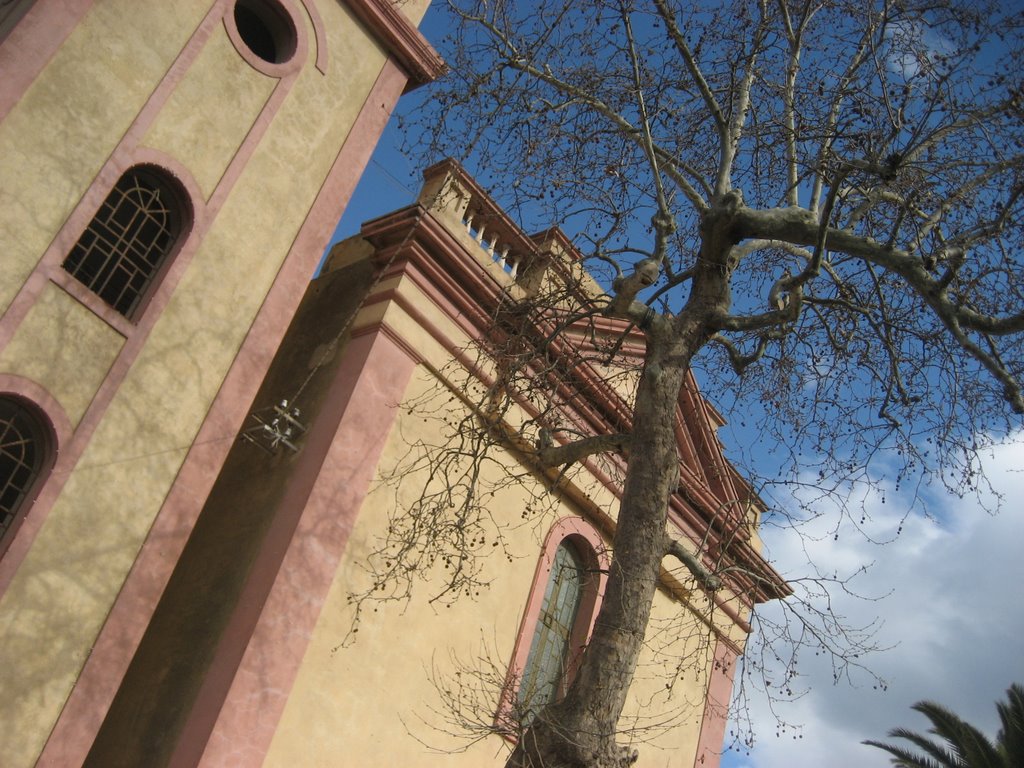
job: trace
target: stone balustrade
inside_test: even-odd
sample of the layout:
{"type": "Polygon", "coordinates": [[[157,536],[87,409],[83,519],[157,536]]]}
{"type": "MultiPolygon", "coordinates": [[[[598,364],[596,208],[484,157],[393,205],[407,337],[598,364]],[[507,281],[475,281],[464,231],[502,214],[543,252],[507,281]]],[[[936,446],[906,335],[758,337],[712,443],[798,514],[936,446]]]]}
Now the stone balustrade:
{"type": "Polygon", "coordinates": [[[446,160],[427,169],[424,174],[425,180],[418,202],[449,224],[450,231],[456,229],[505,272],[513,282],[522,282],[537,260],[538,250],[534,242],[522,232],[481,187],[454,160],[446,160]]]}

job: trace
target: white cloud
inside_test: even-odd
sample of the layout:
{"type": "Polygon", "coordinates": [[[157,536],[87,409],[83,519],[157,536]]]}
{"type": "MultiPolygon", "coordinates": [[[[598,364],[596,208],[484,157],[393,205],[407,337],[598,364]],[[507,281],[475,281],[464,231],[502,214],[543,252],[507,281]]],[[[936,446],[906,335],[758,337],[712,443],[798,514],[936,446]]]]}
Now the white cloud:
{"type": "Polygon", "coordinates": [[[887,46],[886,55],[886,66],[889,71],[900,75],[906,80],[911,80],[920,74],[922,70],[933,71],[933,66],[940,55],[951,53],[956,49],[952,42],[923,23],[905,20],[890,25],[886,30],[885,37],[887,46]]]}
{"type": "MultiPolygon", "coordinates": [[[[1024,587],[1024,472],[1024,438],[996,448],[986,467],[994,487],[1006,497],[1000,515],[989,515],[972,499],[939,498],[929,505],[933,519],[915,515],[904,521],[902,533],[891,543],[879,547],[844,529],[836,542],[829,534],[808,542],[782,532],[765,531],[770,557],[783,574],[803,568],[809,555],[817,564],[845,568],[871,562],[876,564],[854,582],[863,595],[890,595],[877,603],[839,596],[835,603],[836,611],[858,624],[878,616],[885,622],[877,637],[881,646],[895,646],[868,659],[869,666],[889,683],[887,691],[874,690],[869,677],[833,686],[831,669],[820,657],[800,662],[808,694],[780,710],[786,721],[804,724],[797,739],[790,730],[776,738],[774,719],[764,703],[754,703],[759,737],[751,756],[728,755],[722,764],[728,768],[785,768],[826,765],[832,768],[883,768],[890,765],[885,752],[859,744],[865,739],[885,740],[889,729],[901,726],[924,732],[929,722],[909,708],[914,702],[927,699],[942,703],[994,736],[998,722],[994,705],[1013,681],[1024,683],[1024,601],[1020,598],[1024,587]]],[[[872,530],[883,537],[900,525],[900,512],[891,496],[887,505],[868,499],[872,530]]]]}

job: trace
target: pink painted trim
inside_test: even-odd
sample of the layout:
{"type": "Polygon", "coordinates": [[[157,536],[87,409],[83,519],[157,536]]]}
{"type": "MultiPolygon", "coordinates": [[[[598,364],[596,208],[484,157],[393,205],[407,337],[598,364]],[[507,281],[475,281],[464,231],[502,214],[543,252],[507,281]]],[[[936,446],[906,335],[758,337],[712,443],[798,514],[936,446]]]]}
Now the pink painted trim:
{"type": "Polygon", "coordinates": [[[694,764],[694,768],[718,768],[720,762],[727,724],[738,652],[728,644],[719,639],[716,645],[705,698],[705,706],[694,764]]]}
{"type": "Polygon", "coordinates": [[[368,27],[371,33],[383,43],[391,55],[405,71],[410,81],[409,89],[431,82],[441,76],[447,68],[444,61],[420,33],[390,0],[345,0],[346,4],[359,20],[368,27]]]}
{"type": "Polygon", "coordinates": [[[274,581],[265,605],[259,599],[247,612],[244,597],[232,625],[248,622],[243,613],[262,610],[255,630],[238,628],[232,632],[249,643],[239,667],[228,658],[238,651],[237,641],[227,637],[218,653],[219,671],[208,674],[195,712],[171,768],[196,765],[190,753],[206,744],[199,766],[262,766],[345,548],[377,469],[379,459],[415,364],[384,332],[353,339],[320,415],[306,440],[298,467],[267,542],[280,550],[264,553],[266,562],[257,565],[261,579],[274,581]],[[220,716],[207,742],[200,721],[220,709],[220,716]],[[224,706],[212,691],[229,681],[234,678],[224,706]]]}
{"type": "Polygon", "coordinates": [[[582,652],[589,640],[605,588],[611,560],[605,543],[599,532],[583,517],[564,517],[557,521],[548,532],[535,571],[517,635],[505,684],[500,697],[495,721],[507,736],[514,734],[518,728],[514,716],[514,701],[526,664],[539,617],[556,551],[562,542],[568,540],[576,546],[577,553],[586,561],[587,567],[599,573],[597,583],[592,582],[586,587],[570,640],[570,654],[565,677],[562,682],[561,695],[572,680],[582,659],[582,652]]]}
{"type": "Polygon", "coordinates": [[[222,0],[226,5],[223,21],[229,40],[240,56],[255,70],[271,77],[282,78],[299,70],[304,63],[308,52],[308,43],[305,27],[290,0],[267,0],[283,12],[295,38],[295,49],[286,61],[278,63],[268,62],[255,54],[242,39],[237,27],[234,16],[234,0],[222,0]]]}
{"type": "Polygon", "coordinates": [[[158,314],[164,308],[197,248],[198,242],[186,247],[198,222],[199,228],[205,230],[206,208],[201,191],[188,169],[175,158],[158,151],[142,147],[126,153],[109,163],[72,214],[43,258],[49,280],[60,287],[126,338],[134,334],[138,322],[152,305],[158,314]],[[120,314],[60,266],[117,182],[131,169],[146,166],[154,168],[174,185],[183,209],[184,219],[178,239],[147,287],[145,292],[129,318],[120,314]]]}
{"type": "Polygon", "coordinates": [[[327,74],[328,58],[328,51],[326,33],[322,19],[316,6],[311,0],[300,0],[309,18],[314,30],[314,36],[316,47],[315,68],[323,74],[327,74]]]}
{"type": "Polygon", "coordinates": [[[0,373],[0,393],[15,395],[31,402],[38,408],[49,422],[57,442],[54,450],[58,451],[71,440],[72,429],[71,422],[57,400],[42,386],[32,380],[11,373],[0,373]]]}
{"type": "MultiPolygon", "coordinates": [[[[77,427],[71,450],[76,462],[168,301],[176,286],[295,80],[295,73],[280,81],[222,176],[208,202],[203,203],[204,197],[188,169],[175,158],[138,144],[217,26],[229,0],[220,0],[205,17],[137,117],[108,161],[56,236],[40,261],[0,320],[0,350],[6,346],[49,281],[60,285],[127,339],[118,356],[77,427]],[[165,272],[143,311],[129,322],[63,272],[61,263],[113,186],[126,169],[137,164],[157,165],[170,172],[185,188],[193,209],[192,229],[175,256],[165,262],[165,272]]],[[[32,510],[40,525],[22,526],[22,536],[37,532],[50,507],[37,501],[32,510]]],[[[0,571],[0,595],[5,591],[14,573],[3,567],[0,571]]],[[[26,541],[16,560],[20,563],[32,541],[26,541]]],[[[13,552],[5,560],[14,559],[13,552]]]]}
{"type": "Polygon", "coordinates": [[[379,326],[370,326],[352,331],[351,337],[354,338],[365,335],[371,335],[380,332],[387,336],[391,342],[404,352],[409,359],[416,364],[426,362],[421,350],[417,348],[390,324],[386,321],[381,321],[379,326]]]}
{"type": "Polygon", "coordinates": [[[70,280],[73,284],[68,293],[103,312],[99,316],[126,337],[126,341],[78,424],[73,427],[74,432],[63,451],[57,466],[37,498],[0,565],[0,596],[5,592],[57,498],[64,482],[75,466],[108,406],[194,254],[210,221],[204,214],[198,187],[186,169],[174,159],[148,149],[123,153],[119,164],[112,159],[60,232],[0,322],[0,349],[7,344],[49,280],[59,271],[58,280],[70,280]],[[137,164],[160,165],[177,179],[191,199],[193,214],[191,231],[183,233],[175,253],[166,261],[161,282],[150,295],[149,304],[134,326],[64,272],[60,263],[124,170],[137,164]]]}
{"type": "MultiPolygon", "coordinates": [[[[66,414],[56,399],[43,387],[31,380],[12,374],[0,373],[0,395],[8,396],[23,402],[29,408],[48,434],[44,463],[22,502],[18,517],[10,523],[0,543],[0,567],[12,572],[24,555],[25,545],[15,546],[16,554],[9,559],[3,556],[18,539],[18,535],[28,519],[38,517],[33,514],[38,499],[47,485],[47,481],[58,462],[62,448],[70,440],[72,429],[66,414]]],[[[27,537],[21,536],[22,542],[27,537]]]]}
{"type": "MultiPolygon", "coordinates": [[[[470,338],[479,339],[483,332],[480,322],[489,322],[489,316],[481,312],[466,289],[475,283],[470,277],[463,278],[463,270],[482,276],[484,272],[468,258],[460,246],[455,245],[457,256],[447,255],[452,261],[439,265],[417,241],[413,240],[406,245],[409,254],[392,262],[390,275],[400,274],[411,280],[429,300],[458,325],[470,338]]],[[[367,298],[365,306],[384,301],[392,301],[429,333],[448,352],[488,387],[494,381],[477,367],[474,361],[417,306],[396,288],[390,287],[367,298]]],[[[677,493],[670,500],[670,520],[682,535],[693,541],[701,540],[707,521],[677,493]]],[[[582,463],[616,498],[621,496],[621,486],[590,458],[582,463]]],[[[716,606],[747,634],[751,632],[751,626],[724,597],[717,593],[713,597],[716,606]]],[[[741,542],[737,544],[740,562],[757,564],[763,573],[772,573],[769,564],[749,547],[741,542]]],[[[698,480],[687,487],[687,496],[703,499],[706,510],[716,510],[718,502],[709,501],[703,481],[698,480]]],[[[738,590],[740,599],[749,605],[758,596],[771,594],[760,580],[750,581],[754,588],[738,590]]],[[[689,596],[676,581],[663,577],[662,585],[685,603],[689,596]]],[[[607,387],[596,387],[591,391],[599,397],[617,398],[616,394],[607,387]]],[[[594,519],[604,519],[611,528],[615,525],[605,513],[597,511],[594,519]]],[[[416,225],[434,223],[433,217],[416,218],[416,225]]],[[[487,281],[480,277],[477,291],[487,291],[487,281]]],[[[532,406],[524,401],[519,404],[528,412],[536,414],[532,406]]],[[[378,261],[385,261],[391,252],[377,254],[378,261]]],[[[606,408],[621,409],[613,404],[606,404],[606,408]]],[[[741,577],[733,576],[742,586],[741,577]]]]}
{"type": "Polygon", "coordinates": [[[332,166],[255,321],[223,383],[163,505],[38,762],[36,768],[59,768],[82,764],[101,725],[148,622],[236,434],[244,422],[250,405],[320,258],[404,86],[406,77],[399,67],[388,62],[371,90],[332,166]]]}
{"type": "MultiPolygon", "coordinates": [[[[213,211],[209,211],[204,227],[200,213],[204,198],[185,166],[166,154],[139,147],[139,142],[202,49],[216,25],[219,12],[215,6],[203,20],[136,118],[117,147],[56,235],[40,261],[0,320],[0,349],[5,347],[45,286],[54,269],[59,269],[61,263],[113,186],[127,168],[134,164],[145,163],[162,166],[176,176],[189,193],[194,211],[193,232],[198,231],[201,238],[213,217],[213,211]]],[[[115,317],[109,317],[102,302],[96,300],[99,315],[125,335],[129,326],[115,317]]]]}
{"type": "Polygon", "coordinates": [[[58,2],[38,0],[0,44],[0,71],[3,75],[0,79],[0,120],[4,119],[92,6],[95,0],[66,0],[58,2]]]}
{"type": "MultiPolygon", "coordinates": [[[[424,295],[471,338],[481,339],[491,318],[485,309],[501,289],[499,284],[432,216],[413,206],[374,221],[363,229],[364,237],[383,246],[374,257],[380,263],[391,263],[388,275],[401,275],[411,280],[424,295]],[[392,242],[403,244],[404,249],[395,259],[392,242]],[[417,227],[416,237],[408,238],[408,227],[417,227]]],[[[684,498],[677,492],[671,499],[670,520],[682,535],[693,541],[701,540],[708,522],[722,503],[706,489],[706,483],[699,479],[687,485],[684,498]],[[702,506],[704,517],[688,501],[702,506]]],[[[432,335],[435,340],[487,386],[493,382],[424,312],[397,289],[389,287],[367,299],[366,305],[381,301],[392,301],[432,335]]],[[[600,377],[588,367],[580,367],[593,378],[587,381],[587,392],[601,402],[606,411],[617,414],[627,426],[631,421],[616,393],[600,381],[600,377]]],[[[752,564],[762,573],[774,573],[767,562],[743,542],[737,542],[737,560],[752,564]]],[[[621,495],[621,486],[589,458],[583,464],[616,497],[621,495]]],[[[742,630],[750,633],[750,625],[720,594],[713,596],[716,605],[742,630]]],[[[758,579],[753,589],[745,589],[742,580],[738,591],[741,600],[749,604],[753,598],[771,596],[758,579]]],[[[662,585],[685,603],[689,595],[673,579],[663,578],[662,585]]],[[[596,510],[596,518],[614,526],[605,513],[596,510]]],[[[589,422],[604,430],[602,421],[589,418],[589,422]]],[[[530,404],[522,401],[521,406],[529,412],[534,412],[530,404]]],[[[699,411],[692,417],[699,421],[702,415],[699,411]]],[[[695,390],[695,381],[687,382],[695,390]]],[[[684,475],[690,469],[683,464],[684,475]]]]}

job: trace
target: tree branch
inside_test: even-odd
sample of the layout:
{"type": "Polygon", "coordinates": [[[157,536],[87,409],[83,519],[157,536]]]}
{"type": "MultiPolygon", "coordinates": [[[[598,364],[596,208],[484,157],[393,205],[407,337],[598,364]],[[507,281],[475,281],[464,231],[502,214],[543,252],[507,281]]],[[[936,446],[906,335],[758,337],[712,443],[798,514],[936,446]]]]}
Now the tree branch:
{"type": "Polygon", "coordinates": [[[593,436],[562,445],[553,445],[550,432],[542,428],[535,450],[534,456],[543,469],[567,465],[597,454],[606,453],[624,453],[628,451],[631,439],[630,435],[621,433],[593,436]]]}
{"type": "Polygon", "coordinates": [[[665,554],[676,558],[686,567],[702,588],[710,592],[714,592],[721,588],[723,584],[722,579],[703,566],[698,557],[686,550],[680,542],[667,536],[665,554]]]}

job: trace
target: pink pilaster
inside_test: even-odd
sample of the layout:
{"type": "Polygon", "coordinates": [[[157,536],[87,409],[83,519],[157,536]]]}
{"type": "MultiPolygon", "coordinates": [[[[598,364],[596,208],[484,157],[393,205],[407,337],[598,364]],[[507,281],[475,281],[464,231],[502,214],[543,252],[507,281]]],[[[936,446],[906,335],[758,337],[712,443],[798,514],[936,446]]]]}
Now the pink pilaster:
{"type": "MultiPolygon", "coordinates": [[[[381,330],[353,338],[324,410],[318,417],[317,425],[337,423],[337,430],[310,432],[302,451],[323,461],[311,461],[300,471],[317,473],[309,496],[284,501],[279,518],[283,526],[286,518],[301,515],[256,626],[200,762],[201,767],[262,765],[349,537],[372,480],[387,437],[415,363],[404,348],[381,330]]],[[[296,476],[291,484],[303,487],[305,478],[296,476]]],[[[272,530],[267,541],[275,542],[272,530]]]]}
{"type": "Polygon", "coordinates": [[[733,646],[719,638],[716,645],[713,664],[709,676],[704,713],[694,766],[698,768],[718,768],[720,761],[727,724],[737,658],[737,652],[733,646]]]}

